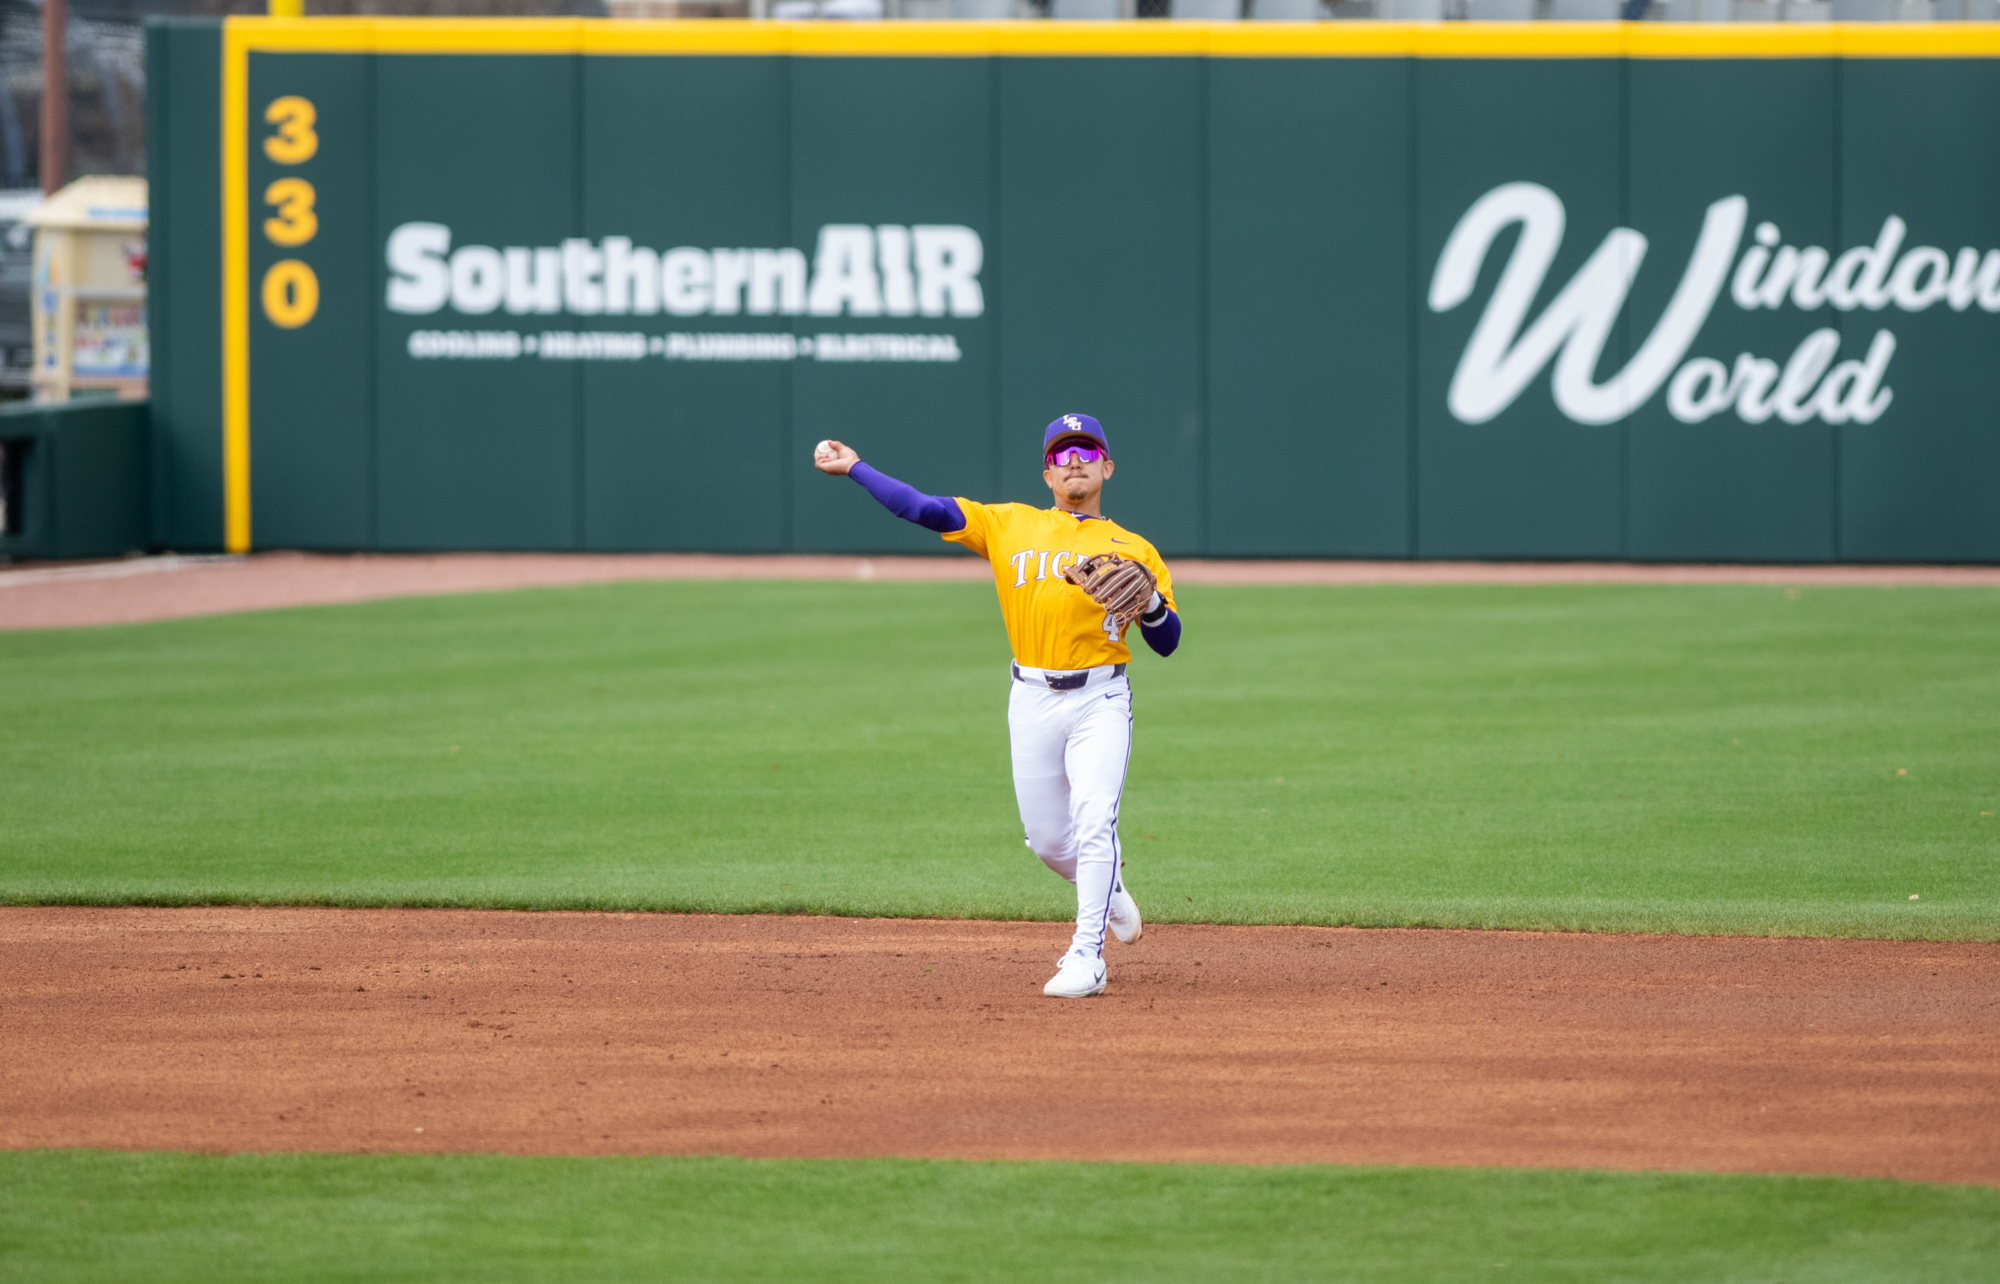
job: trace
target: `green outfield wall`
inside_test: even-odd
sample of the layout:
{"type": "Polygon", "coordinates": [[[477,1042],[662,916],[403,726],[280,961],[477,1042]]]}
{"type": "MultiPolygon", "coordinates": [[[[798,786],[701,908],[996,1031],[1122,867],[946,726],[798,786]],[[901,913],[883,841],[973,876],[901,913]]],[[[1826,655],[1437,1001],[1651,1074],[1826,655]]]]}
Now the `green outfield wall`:
{"type": "Polygon", "coordinates": [[[1171,555],[1989,561],[2000,557],[2000,414],[2000,28],[1976,24],[1690,28],[1666,24],[788,24],[350,19],[157,22],[148,30],[156,347],[154,541],[175,548],[934,551],[938,541],[808,467],[813,442],[841,437],[886,470],[932,492],[1040,502],[1040,427],[1067,410],[1101,417],[1120,465],[1108,508],[1171,555]]]}

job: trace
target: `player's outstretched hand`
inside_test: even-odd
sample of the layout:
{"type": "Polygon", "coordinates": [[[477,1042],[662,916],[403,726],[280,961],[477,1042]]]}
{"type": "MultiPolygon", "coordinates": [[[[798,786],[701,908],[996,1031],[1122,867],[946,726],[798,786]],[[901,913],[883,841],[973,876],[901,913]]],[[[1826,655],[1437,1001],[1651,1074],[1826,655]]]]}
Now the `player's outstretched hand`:
{"type": "Polygon", "coordinates": [[[822,472],[831,475],[846,475],[859,460],[859,456],[853,449],[838,441],[827,440],[819,442],[814,453],[814,464],[822,472]]]}

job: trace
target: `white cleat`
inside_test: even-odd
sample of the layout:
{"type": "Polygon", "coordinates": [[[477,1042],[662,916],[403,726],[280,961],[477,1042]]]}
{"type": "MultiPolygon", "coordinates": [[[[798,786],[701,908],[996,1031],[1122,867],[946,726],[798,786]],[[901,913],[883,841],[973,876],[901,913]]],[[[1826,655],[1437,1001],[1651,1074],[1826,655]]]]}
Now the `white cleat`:
{"type": "Polygon", "coordinates": [[[1121,943],[1128,944],[1137,942],[1143,934],[1143,925],[1139,909],[1131,895],[1122,887],[1122,880],[1114,890],[1110,902],[1108,916],[1108,925],[1111,932],[1121,943]]]}
{"type": "Polygon", "coordinates": [[[1078,949],[1074,949],[1060,958],[1057,974],[1044,986],[1044,994],[1051,997],[1084,998],[1101,994],[1106,988],[1106,967],[1101,957],[1093,957],[1078,949]]]}

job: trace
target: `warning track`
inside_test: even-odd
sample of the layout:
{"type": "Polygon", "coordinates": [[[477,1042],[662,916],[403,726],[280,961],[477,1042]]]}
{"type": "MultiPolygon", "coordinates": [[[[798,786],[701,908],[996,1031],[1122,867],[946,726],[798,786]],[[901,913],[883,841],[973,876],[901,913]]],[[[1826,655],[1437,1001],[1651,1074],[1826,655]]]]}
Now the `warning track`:
{"type": "MultiPolygon", "coordinates": [[[[161,557],[0,570],[0,630],[111,624],[399,597],[622,581],[759,579],[895,581],[989,581],[987,564],[968,555],[877,557],[790,555],[497,553],[332,555],[276,552],[237,557],[161,557]]],[[[1724,584],[2000,587],[2000,566],[1730,565],[1361,561],[1217,561],[1175,559],[1169,563],[1177,585],[1560,584],[1724,584]]]]}

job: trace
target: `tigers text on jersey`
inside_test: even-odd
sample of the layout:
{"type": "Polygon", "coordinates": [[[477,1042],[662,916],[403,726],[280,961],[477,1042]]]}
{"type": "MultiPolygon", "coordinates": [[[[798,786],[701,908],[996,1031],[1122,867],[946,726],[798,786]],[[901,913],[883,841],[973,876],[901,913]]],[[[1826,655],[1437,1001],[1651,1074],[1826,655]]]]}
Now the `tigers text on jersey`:
{"type": "Polygon", "coordinates": [[[1106,518],[1083,517],[1055,508],[1039,509],[1016,503],[986,505],[960,497],[956,501],[965,516],[965,528],[941,536],[986,558],[993,569],[997,591],[1014,659],[1023,666],[1059,670],[1076,670],[1126,662],[1131,656],[1116,622],[1083,591],[1060,577],[1061,568],[1096,554],[1110,554],[1141,562],[1156,576],[1158,590],[1170,608],[1174,606],[1170,577],[1164,561],[1150,543],[1106,518]]]}

